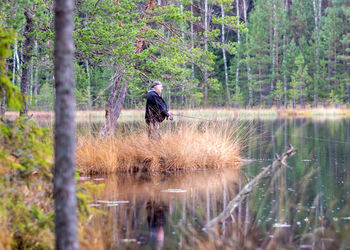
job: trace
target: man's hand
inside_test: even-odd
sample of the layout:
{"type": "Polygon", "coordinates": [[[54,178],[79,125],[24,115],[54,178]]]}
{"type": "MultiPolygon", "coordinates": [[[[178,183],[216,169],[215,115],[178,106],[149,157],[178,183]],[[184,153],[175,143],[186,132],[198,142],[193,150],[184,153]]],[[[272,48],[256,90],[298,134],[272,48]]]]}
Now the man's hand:
{"type": "Polygon", "coordinates": [[[165,119],[169,120],[173,120],[173,116],[172,118],[173,113],[169,112],[168,113],[168,117],[165,119]]]}

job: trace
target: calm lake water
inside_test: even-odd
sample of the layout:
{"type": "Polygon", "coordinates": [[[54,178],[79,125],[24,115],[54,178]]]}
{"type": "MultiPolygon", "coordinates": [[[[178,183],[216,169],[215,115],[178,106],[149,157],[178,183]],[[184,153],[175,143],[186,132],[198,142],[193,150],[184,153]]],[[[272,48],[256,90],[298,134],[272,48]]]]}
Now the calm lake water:
{"type": "Polygon", "coordinates": [[[90,206],[97,206],[107,213],[96,216],[91,225],[102,229],[106,249],[179,249],[242,248],[253,249],[257,247],[273,249],[287,247],[305,249],[350,249],[350,119],[342,119],[331,121],[317,121],[309,119],[288,119],[270,121],[254,121],[253,125],[247,126],[252,135],[247,139],[244,157],[249,161],[238,170],[232,169],[223,169],[206,171],[182,172],[170,174],[145,174],[127,175],[123,174],[108,176],[91,177],[94,182],[106,184],[103,191],[94,197],[96,202],[90,206]],[[274,155],[283,153],[291,143],[299,152],[287,161],[291,169],[283,168],[270,177],[263,180],[260,184],[224,223],[219,224],[212,233],[208,234],[204,227],[206,223],[216,217],[236,195],[244,185],[273,161],[274,155]]]}

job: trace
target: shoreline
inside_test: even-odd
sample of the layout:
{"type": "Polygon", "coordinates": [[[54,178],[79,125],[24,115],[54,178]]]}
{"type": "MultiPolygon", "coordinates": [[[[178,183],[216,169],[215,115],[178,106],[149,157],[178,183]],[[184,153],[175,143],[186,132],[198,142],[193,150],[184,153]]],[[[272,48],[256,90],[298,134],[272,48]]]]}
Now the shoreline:
{"type": "MultiPolygon", "coordinates": [[[[280,110],[274,107],[270,109],[247,109],[225,108],[189,109],[181,109],[169,110],[175,114],[175,119],[191,119],[185,116],[191,116],[194,118],[199,118],[219,120],[230,119],[241,119],[239,120],[254,119],[268,120],[279,119],[304,118],[309,118],[319,120],[329,120],[346,118],[350,118],[350,108],[323,108],[287,109],[281,108],[280,110]]],[[[95,122],[103,122],[105,117],[105,110],[76,110],[76,122],[84,122],[88,121],[95,122]]],[[[118,120],[123,122],[142,120],[144,119],[144,110],[137,110],[123,110],[122,111],[118,120]]],[[[54,118],[54,111],[29,111],[28,114],[34,120],[40,122],[53,122],[54,118]]],[[[18,111],[8,111],[4,115],[10,119],[14,119],[18,117],[18,111]]]]}

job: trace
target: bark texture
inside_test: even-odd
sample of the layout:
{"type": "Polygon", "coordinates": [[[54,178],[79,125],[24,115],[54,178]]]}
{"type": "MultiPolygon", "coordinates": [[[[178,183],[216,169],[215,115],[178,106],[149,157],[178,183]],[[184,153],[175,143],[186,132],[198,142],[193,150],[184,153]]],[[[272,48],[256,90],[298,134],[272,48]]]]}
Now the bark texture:
{"type": "Polygon", "coordinates": [[[77,232],[76,194],[75,179],[75,102],[74,91],[75,87],[74,80],[74,67],[73,58],[74,54],[73,35],[73,10],[74,4],[73,0],[55,0],[55,32],[56,30],[54,57],[56,97],[55,104],[55,158],[54,181],[55,217],[56,249],[78,249],[77,232]]]}
{"type": "Polygon", "coordinates": [[[24,13],[26,18],[26,24],[25,28],[24,33],[25,40],[23,45],[24,49],[23,58],[22,70],[21,83],[21,92],[23,95],[23,106],[21,110],[20,111],[20,115],[26,115],[28,112],[28,108],[27,99],[29,87],[30,75],[30,64],[32,57],[32,53],[34,46],[34,39],[33,32],[34,26],[33,19],[34,17],[27,8],[24,13]]]}
{"type": "Polygon", "coordinates": [[[0,116],[4,116],[6,111],[6,91],[3,87],[1,94],[0,92],[1,96],[1,114],[0,116]]]}
{"type": "Polygon", "coordinates": [[[122,80],[122,74],[120,73],[121,74],[117,75],[115,79],[113,79],[115,82],[112,90],[109,96],[108,101],[105,117],[106,118],[105,123],[100,133],[100,136],[111,135],[114,131],[115,125],[120,115],[125,99],[126,94],[128,89],[128,84],[125,82],[123,83],[118,94],[118,91],[120,84],[122,80]],[[117,93],[118,97],[116,101],[115,100],[117,93]]]}

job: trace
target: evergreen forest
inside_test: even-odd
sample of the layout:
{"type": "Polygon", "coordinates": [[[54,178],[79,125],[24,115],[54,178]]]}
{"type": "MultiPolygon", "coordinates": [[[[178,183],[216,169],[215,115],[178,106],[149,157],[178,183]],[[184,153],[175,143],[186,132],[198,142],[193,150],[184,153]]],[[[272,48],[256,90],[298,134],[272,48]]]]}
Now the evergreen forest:
{"type": "MultiPolygon", "coordinates": [[[[350,2],[346,0],[158,0],[137,1],[133,0],[76,0],[74,13],[75,73],[77,108],[81,110],[90,109],[102,109],[114,102],[127,109],[144,109],[146,93],[154,80],[161,80],[164,85],[163,97],[171,108],[226,107],[246,108],[251,107],[283,107],[287,108],[350,105],[350,24],[350,2]]],[[[8,0],[0,2],[0,21],[1,29],[11,33],[13,37],[9,59],[4,67],[10,76],[10,81],[22,91],[25,104],[23,110],[52,110],[54,102],[53,46],[54,34],[53,2],[46,0],[8,0]]],[[[2,92],[2,112],[5,112],[5,88],[2,92]]]]}

